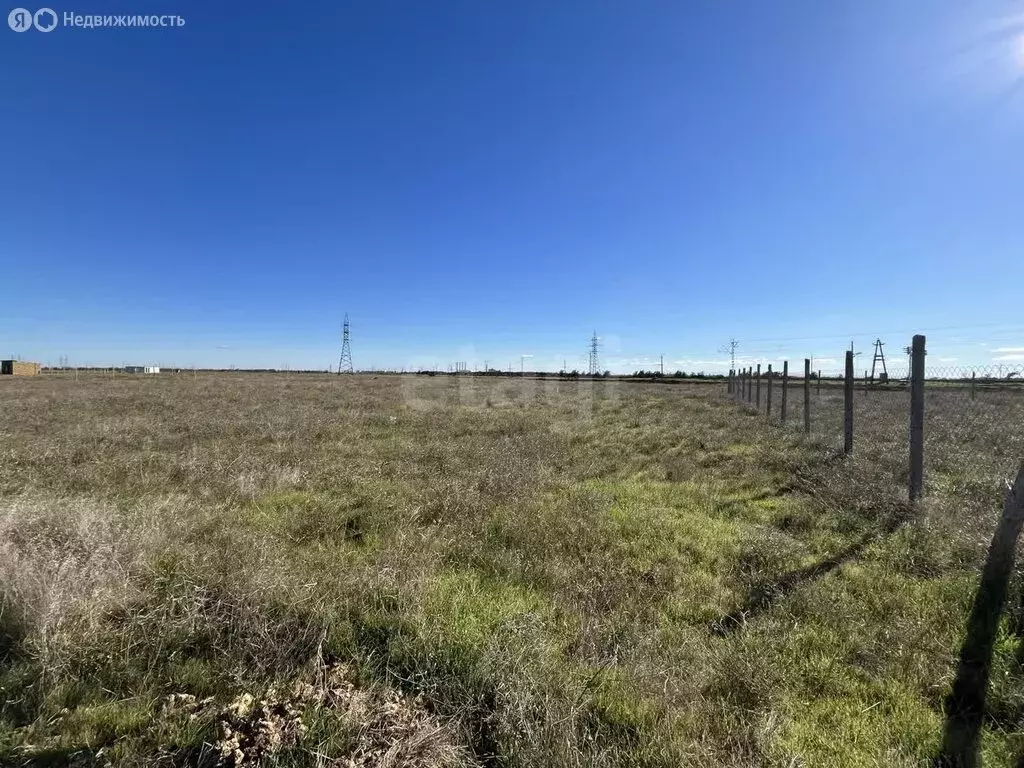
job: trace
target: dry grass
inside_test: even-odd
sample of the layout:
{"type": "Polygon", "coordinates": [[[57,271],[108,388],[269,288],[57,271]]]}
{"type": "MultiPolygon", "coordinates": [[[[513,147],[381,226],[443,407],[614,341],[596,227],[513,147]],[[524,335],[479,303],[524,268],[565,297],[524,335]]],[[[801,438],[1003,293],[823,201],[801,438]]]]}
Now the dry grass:
{"type": "MultiPolygon", "coordinates": [[[[730,405],[711,386],[398,377],[192,375],[137,378],[48,378],[0,382],[0,758],[3,764],[450,766],[663,766],[920,765],[937,754],[943,708],[986,545],[998,518],[998,478],[1019,447],[1019,400],[984,404],[971,412],[937,407],[926,504],[915,516],[906,508],[896,400],[868,399],[879,426],[864,429],[852,461],[835,456],[834,408],[824,393],[813,442],[730,405]]],[[[1021,732],[1022,642],[1009,619],[1000,635],[983,748],[987,764],[1010,764],[1021,732]]]]}

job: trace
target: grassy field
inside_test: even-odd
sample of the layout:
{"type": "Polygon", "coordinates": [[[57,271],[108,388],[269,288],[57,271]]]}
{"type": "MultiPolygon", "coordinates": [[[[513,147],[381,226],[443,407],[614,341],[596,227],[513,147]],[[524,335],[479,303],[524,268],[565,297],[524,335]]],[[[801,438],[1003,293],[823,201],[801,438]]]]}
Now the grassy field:
{"type": "MultiPolygon", "coordinates": [[[[843,459],[833,394],[823,392],[811,440],[725,401],[723,386],[405,377],[227,375],[6,379],[0,386],[0,765],[578,766],[925,766],[941,752],[944,712],[985,556],[1003,505],[998,482],[1021,455],[1022,399],[994,402],[972,413],[931,408],[927,500],[914,514],[905,504],[905,411],[897,393],[863,397],[857,453],[843,459]]],[[[979,745],[986,766],[1013,766],[1024,748],[1024,612],[1016,579],[997,638],[979,745]]]]}

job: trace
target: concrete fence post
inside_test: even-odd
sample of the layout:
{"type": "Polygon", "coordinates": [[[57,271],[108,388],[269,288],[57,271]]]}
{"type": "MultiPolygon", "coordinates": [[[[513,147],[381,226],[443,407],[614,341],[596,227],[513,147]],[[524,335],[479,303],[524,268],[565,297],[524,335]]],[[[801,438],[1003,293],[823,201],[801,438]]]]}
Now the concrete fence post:
{"type": "Polygon", "coordinates": [[[853,447],[853,432],[854,378],[853,351],[846,351],[845,366],[844,401],[844,455],[852,455],[853,447]]]}
{"type": "Polygon", "coordinates": [[[910,447],[909,499],[912,504],[919,501],[923,492],[924,430],[924,413],[925,347],[926,337],[922,335],[914,335],[912,343],[911,366],[910,447]]]}
{"type": "Polygon", "coordinates": [[[787,412],[787,401],[788,379],[788,361],[784,361],[784,365],[782,379],[782,391],[780,417],[780,422],[785,423],[787,412]]]}
{"type": "Polygon", "coordinates": [[[811,422],[810,419],[810,389],[811,363],[810,359],[805,359],[804,374],[804,429],[805,433],[810,433],[811,422]]]}

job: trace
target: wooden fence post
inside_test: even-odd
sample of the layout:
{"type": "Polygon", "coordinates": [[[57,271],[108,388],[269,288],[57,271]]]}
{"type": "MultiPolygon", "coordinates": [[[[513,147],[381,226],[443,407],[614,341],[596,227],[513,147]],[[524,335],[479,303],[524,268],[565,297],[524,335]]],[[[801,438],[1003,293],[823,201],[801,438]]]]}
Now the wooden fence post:
{"type": "Polygon", "coordinates": [[[771,415],[773,377],[772,366],[769,362],[767,370],[767,392],[766,413],[769,419],[771,415]]]}
{"type": "Polygon", "coordinates": [[[821,386],[821,371],[822,370],[818,369],[817,376],[818,376],[817,381],[817,389],[816,394],[820,396],[821,386]]]}
{"type": "Polygon", "coordinates": [[[733,371],[734,370],[730,369],[727,378],[726,383],[727,395],[732,394],[733,378],[733,371]]]}
{"type": "Polygon", "coordinates": [[[748,385],[747,396],[747,402],[748,404],[752,403],[753,399],[753,366],[749,370],[750,380],[748,385]]]}
{"type": "Polygon", "coordinates": [[[869,383],[868,372],[865,368],[864,375],[864,391],[865,397],[868,393],[869,389],[869,383]]]}
{"type": "Polygon", "coordinates": [[[914,335],[912,343],[911,368],[910,454],[909,498],[912,504],[918,502],[923,491],[924,405],[925,351],[926,336],[922,335],[914,335]]]}
{"type": "Polygon", "coordinates": [[[780,422],[785,423],[787,412],[788,366],[788,361],[784,361],[784,364],[782,380],[782,393],[780,417],[780,422]]]}
{"type": "Polygon", "coordinates": [[[972,371],[971,384],[970,395],[972,400],[976,399],[976,372],[972,371]]]}
{"type": "Polygon", "coordinates": [[[810,417],[810,387],[811,363],[810,359],[805,359],[804,386],[804,429],[805,433],[810,433],[810,428],[811,424],[810,417]]]}
{"type": "Polygon", "coordinates": [[[761,364],[757,364],[756,380],[756,384],[755,388],[756,390],[755,403],[758,410],[760,409],[761,399],[761,364]]]}
{"type": "Polygon", "coordinates": [[[853,415],[854,393],[854,375],[853,352],[848,350],[845,359],[844,414],[844,455],[851,455],[853,448],[853,415]]]}

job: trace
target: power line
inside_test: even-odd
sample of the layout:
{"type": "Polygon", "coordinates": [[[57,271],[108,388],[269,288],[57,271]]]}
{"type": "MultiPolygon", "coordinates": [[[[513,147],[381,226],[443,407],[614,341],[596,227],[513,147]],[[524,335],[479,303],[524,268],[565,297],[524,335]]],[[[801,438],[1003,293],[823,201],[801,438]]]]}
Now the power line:
{"type": "MultiPolygon", "coordinates": [[[[882,335],[897,335],[905,333],[932,333],[941,331],[970,330],[989,328],[1005,327],[1007,332],[1024,332],[1024,326],[1007,323],[992,323],[988,324],[947,326],[943,327],[918,328],[914,330],[905,329],[882,331],[882,335]]],[[[843,333],[828,335],[792,337],[780,337],[744,339],[744,343],[752,343],[802,341],[844,338],[876,335],[878,331],[843,333]]]]}

